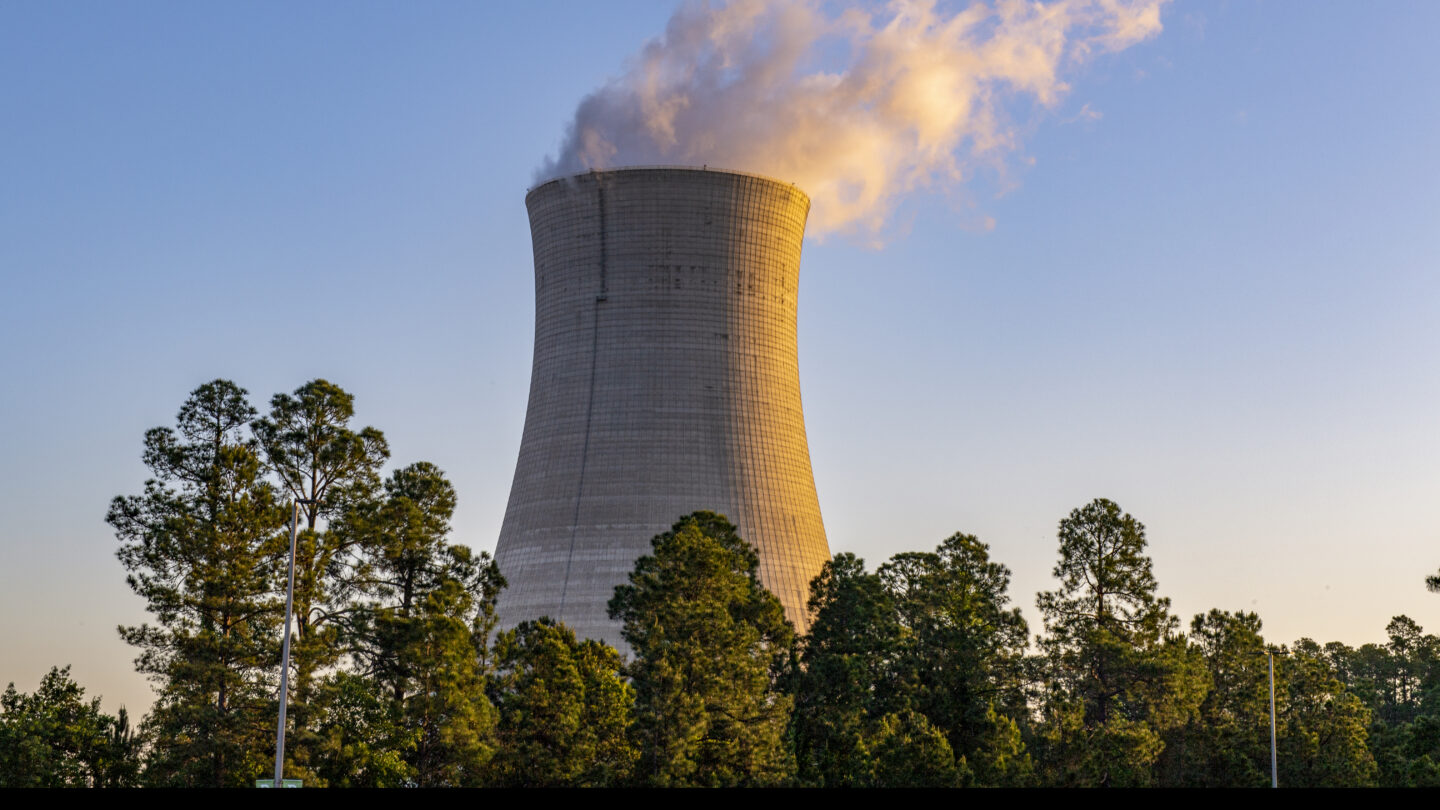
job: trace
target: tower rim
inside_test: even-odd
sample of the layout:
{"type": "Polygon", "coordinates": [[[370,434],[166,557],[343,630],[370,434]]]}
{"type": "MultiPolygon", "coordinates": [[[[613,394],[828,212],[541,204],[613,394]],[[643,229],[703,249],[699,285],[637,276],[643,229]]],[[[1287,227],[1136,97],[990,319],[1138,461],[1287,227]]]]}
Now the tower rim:
{"type": "Polygon", "coordinates": [[[527,205],[532,196],[549,186],[562,183],[568,183],[591,176],[637,172],[666,171],[705,172],[741,176],[765,181],[773,184],[790,187],[803,198],[807,208],[811,202],[809,194],[800,187],[798,183],[755,172],[705,165],[659,164],[638,164],[605,168],[593,168],[585,172],[558,175],[545,180],[527,189],[526,198],[527,205]]]}

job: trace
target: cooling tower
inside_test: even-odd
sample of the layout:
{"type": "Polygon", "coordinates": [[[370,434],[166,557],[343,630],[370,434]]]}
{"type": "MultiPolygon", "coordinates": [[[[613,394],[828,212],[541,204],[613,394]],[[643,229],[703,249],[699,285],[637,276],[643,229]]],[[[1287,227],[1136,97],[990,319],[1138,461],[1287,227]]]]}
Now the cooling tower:
{"type": "Polygon", "coordinates": [[[619,624],[607,617],[607,603],[657,536],[683,515],[702,509],[723,513],[758,550],[761,580],[783,603],[788,617],[802,631],[809,625],[805,607],[810,581],[830,557],[816,495],[801,405],[796,332],[798,273],[809,198],[793,185],[739,172],[684,168],[635,168],[591,173],[544,183],[526,195],[534,249],[536,305],[534,356],[526,422],[495,559],[508,582],[498,606],[502,627],[546,615],[571,625],[578,634],[622,646],[619,624]]]}

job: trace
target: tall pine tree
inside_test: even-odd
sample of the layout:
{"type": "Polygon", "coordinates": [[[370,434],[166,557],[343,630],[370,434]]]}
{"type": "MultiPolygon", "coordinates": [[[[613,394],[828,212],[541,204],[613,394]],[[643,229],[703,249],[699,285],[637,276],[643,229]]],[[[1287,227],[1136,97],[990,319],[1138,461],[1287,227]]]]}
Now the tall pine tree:
{"type": "Polygon", "coordinates": [[[254,413],[243,389],[223,379],[197,387],[181,408],[175,428],[156,428],[146,433],[143,460],[153,473],[142,495],[115,498],[106,517],[120,541],[119,556],[132,589],[144,599],[156,623],[119,629],[123,638],[141,651],[136,666],[155,682],[159,696],[144,729],[150,747],[145,779],[153,784],[220,787],[244,785],[265,770],[273,724],[275,682],[278,666],[278,631],[283,610],[279,587],[286,515],[274,489],[264,481],[259,449],[245,434],[254,413]]]}
{"type": "Polygon", "coordinates": [[[634,738],[641,754],[636,777],[654,786],[754,786],[786,783],[793,774],[793,758],[784,739],[792,700],[776,686],[790,659],[793,631],[778,600],[760,584],[758,555],[723,516],[708,511],[683,516],[670,531],[652,539],[653,553],[638,560],[627,585],[619,586],[609,605],[610,617],[624,621],[622,635],[637,659],[629,668],[636,692],[634,738]]]}
{"type": "Polygon", "coordinates": [[[355,569],[362,553],[357,538],[333,531],[326,525],[369,496],[378,485],[378,471],[390,454],[382,432],[372,427],[353,429],[349,424],[354,415],[354,397],[335,384],[319,378],[300,386],[291,394],[274,395],[268,416],[254,420],[252,427],[267,466],[283,492],[300,503],[304,528],[297,541],[294,601],[295,636],[292,642],[291,716],[294,728],[289,752],[301,776],[309,776],[308,764],[319,741],[312,735],[311,705],[314,700],[317,674],[336,663],[343,652],[340,638],[351,615],[347,609],[355,583],[355,569]]]}
{"type": "MultiPolygon", "coordinates": [[[[370,498],[353,500],[332,528],[337,542],[357,549],[345,649],[372,687],[362,695],[352,683],[349,692],[363,703],[367,695],[379,696],[389,707],[388,716],[411,782],[423,786],[471,786],[481,784],[494,749],[495,712],[485,692],[489,662],[487,645],[495,623],[494,604],[503,581],[489,556],[449,542],[450,522],[456,503],[454,488],[434,464],[420,462],[395,471],[370,498]]],[[[333,738],[334,729],[320,728],[321,738],[333,738]]]]}
{"type": "Polygon", "coordinates": [[[1191,719],[1205,693],[1204,672],[1198,656],[1178,633],[1178,622],[1169,612],[1169,600],[1158,596],[1143,525],[1110,500],[1098,499],[1063,518],[1059,525],[1060,559],[1053,572],[1060,582],[1057,590],[1039,594],[1038,603],[1047,631],[1040,644],[1045,655],[1045,691],[1039,740],[1051,785],[1144,786],[1153,783],[1153,768],[1164,747],[1162,733],[1191,719]]]}

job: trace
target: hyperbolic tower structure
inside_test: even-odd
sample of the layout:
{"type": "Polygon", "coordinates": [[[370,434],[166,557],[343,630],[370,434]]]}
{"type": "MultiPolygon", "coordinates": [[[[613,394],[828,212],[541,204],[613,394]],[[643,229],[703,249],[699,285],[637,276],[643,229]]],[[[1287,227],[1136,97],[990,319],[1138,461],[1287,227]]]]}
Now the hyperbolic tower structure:
{"type": "Polygon", "coordinates": [[[526,199],[533,240],[536,299],[534,360],[524,433],[495,559],[508,582],[498,606],[502,627],[546,615],[571,625],[580,635],[620,645],[619,625],[607,617],[607,603],[655,537],[685,513],[706,509],[724,514],[758,550],[761,578],[800,630],[807,628],[808,584],[830,557],[815,489],[801,404],[796,331],[798,273],[809,199],[792,184],[730,170],[657,167],[601,171],[550,181],[531,190],[526,199]]]}

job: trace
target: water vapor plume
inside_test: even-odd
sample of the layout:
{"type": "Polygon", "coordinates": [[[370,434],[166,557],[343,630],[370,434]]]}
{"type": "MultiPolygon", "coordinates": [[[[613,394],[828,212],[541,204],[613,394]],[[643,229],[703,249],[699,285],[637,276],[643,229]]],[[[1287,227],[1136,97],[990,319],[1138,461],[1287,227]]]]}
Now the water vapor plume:
{"type": "Polygon", "coordinates": [[[1159,33],[1162,0],[997,0],[948,9],[930,0],[897,0],[876,8],[841,8],[812,0],[733,0],[719,3],[691,2],[674,13],[662,37],[648,43],[619,76],[581,101],[557,156],[546,160],[536,179],[632,165],[703,165],[748,171],[794,182],[812,198],[810,232],[878,233],[902,195],[920,188],[954,189],[979,165],[999,166],[1019,146],[1016,128],[1006,110],[1023,101],[1051,109],[1068,89],[1064,78],[1096,55],[1121,50],[1159,33]]]}

